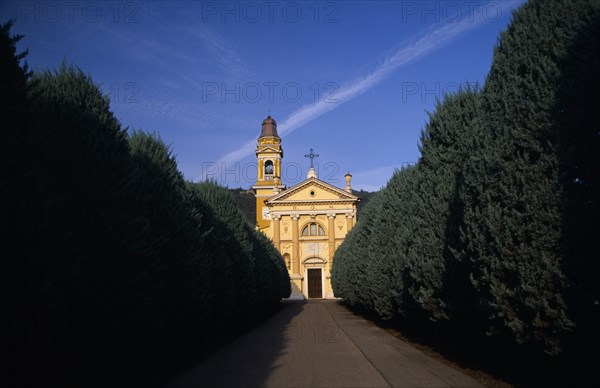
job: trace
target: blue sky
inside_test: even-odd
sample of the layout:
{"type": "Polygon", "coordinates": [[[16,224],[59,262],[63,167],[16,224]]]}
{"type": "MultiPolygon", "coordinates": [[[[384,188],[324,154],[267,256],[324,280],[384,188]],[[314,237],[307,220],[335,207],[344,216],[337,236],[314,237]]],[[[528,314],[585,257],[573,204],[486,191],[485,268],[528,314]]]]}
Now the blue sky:
{"type": "Polygon", "coordinates": [[[375,190],[385,185],[395,168],[419,160],[418,138],[437,97],[456,90],[461,83],[483,83],[491,64],[494,44],[520,2],[502,1],[351,1],[161,2],[96,2],[92,1],[46,2],[7,1],[0,3],[0,21],[17,18],[13,32],[25,35],[18,48],[29,48],[28,62],[34,69],[55,68],[65,59],[91,74],[93,78],[111,98],[111,108],[124,126],[158,133],[170,145],[187,180],[213,178],[227,186],[249,188],[256,178],[254,149],[263,119],[270,113],[277,121],[284,148],[283,182],[291,186],[305,178],[310,163],[304,156],[311,147],[320,155],[315,164],[321,179],[342,187],[346,170],[353,174],[353,188],[375,190]]]}

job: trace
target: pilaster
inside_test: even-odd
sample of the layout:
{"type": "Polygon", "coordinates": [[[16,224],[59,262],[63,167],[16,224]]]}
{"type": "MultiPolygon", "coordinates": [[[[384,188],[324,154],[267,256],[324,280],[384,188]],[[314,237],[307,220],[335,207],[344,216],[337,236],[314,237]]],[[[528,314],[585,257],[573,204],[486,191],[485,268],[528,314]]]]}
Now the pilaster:
{"type": "Polygon", "coordinates": [[[354,215],[350,213],[348,213],[347,215],[346,213],[347,221],[347,232],[349,232],[352,228],[354,225],[354,215]]]}
{"type": "Polygon", "coordinates": [[[280,220],[281,216],[277,215],[272,216],[273,222],[273,242],[278,251],[281,251],[280,246],[280,220]]]}

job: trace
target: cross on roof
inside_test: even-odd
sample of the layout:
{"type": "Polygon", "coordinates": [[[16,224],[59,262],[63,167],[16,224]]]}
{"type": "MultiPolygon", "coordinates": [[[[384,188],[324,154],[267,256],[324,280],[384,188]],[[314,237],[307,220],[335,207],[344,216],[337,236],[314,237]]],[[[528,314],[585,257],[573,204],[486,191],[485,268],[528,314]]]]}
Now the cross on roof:
{"type": "Polygon", "coordinates": [[[314,153],[312,148],[311,148],[308,155],[307,153],[305,156],[305,158],[310,158],[311,163],[310,168],[313,168],[313,164],[314,158],[320,157],[319,156],[319,155],[314,153]]]}

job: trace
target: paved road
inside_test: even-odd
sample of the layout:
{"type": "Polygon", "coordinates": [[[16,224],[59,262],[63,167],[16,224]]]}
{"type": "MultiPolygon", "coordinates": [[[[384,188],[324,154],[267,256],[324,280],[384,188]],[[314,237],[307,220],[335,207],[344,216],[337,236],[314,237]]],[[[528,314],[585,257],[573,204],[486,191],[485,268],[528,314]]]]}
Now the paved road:
{"type": "Polygon", "coordinates": [[[310,301],[290,303],[270,319],[218,351],[169,384],[168,388],[223,387],[424,387],[484,387],[476,380],[455,370],[428,356],[350,312],[336,301],[310,301]]]}

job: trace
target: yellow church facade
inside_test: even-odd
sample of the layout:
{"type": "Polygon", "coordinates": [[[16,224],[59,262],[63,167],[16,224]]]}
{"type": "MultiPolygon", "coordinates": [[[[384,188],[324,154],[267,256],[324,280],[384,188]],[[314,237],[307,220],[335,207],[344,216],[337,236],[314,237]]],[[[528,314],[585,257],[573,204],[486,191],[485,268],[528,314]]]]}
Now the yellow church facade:
{"type": "Polygon", "coordinates": [[[356,205],[360,198],[352,194],[350,173],[346,174],[346,187],[342,189],[318,179],[312,164],[312,160],[316,155],[312,151],[306,156],[311,158],[311,165],[307,175],[307,179],[289,188],[282,184],[280,177],[283,151],[275,120],[269,116],[263,121],[261,133],[258,139],[256,153],[258,167],[256,184],[252,187],[256,197],[256,227],[268,236],[282,255],[290,275],[292,292],[289,299],[326,298],[335,298],[331,285],[330,276],[335,251],[356,223],[356,205]]]}

